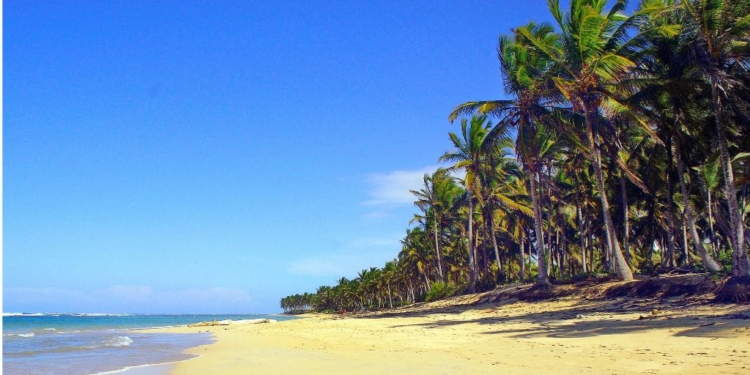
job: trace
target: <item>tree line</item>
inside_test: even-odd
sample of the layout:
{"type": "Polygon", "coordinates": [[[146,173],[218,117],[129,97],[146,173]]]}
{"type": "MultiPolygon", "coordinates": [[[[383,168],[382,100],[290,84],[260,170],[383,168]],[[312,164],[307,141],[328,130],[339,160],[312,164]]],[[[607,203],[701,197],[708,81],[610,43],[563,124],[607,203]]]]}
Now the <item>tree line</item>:
{"type": "Polygon", "coordinates": [[[314,293],[285,297],[280,303],[285,310],[347,311],[382,308],[491,289],[500,284],[533,280],[538,284],[605,273],[630,281],[634,273],[655,274],[679,268],[728,274],[746,282],[750,277],[748,216],[750,205],[750,0],[643,0],[634,12],[626,12],[626,1],[572,0],[565,10],[557,0],[547,0],[554,24],[530,22],[500,36],[497,51],[506,99],[473,101],[460,104],[449,114],[449,121],[460,123],[460,132],[448,133],[451,149],[437,159],[452,165],[424,176],[422,188],[412,191],[418,211],[406,232],[398,257],[382,266],[363,270],[353,281],[342,277],[335,286],[322,286],[314,293]]]}

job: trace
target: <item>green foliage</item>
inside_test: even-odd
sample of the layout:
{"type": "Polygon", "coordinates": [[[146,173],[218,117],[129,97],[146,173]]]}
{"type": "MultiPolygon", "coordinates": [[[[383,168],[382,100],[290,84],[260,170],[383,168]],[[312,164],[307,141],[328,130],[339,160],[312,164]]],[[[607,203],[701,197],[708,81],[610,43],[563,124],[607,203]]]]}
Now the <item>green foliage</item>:
{"type": "Polygon", "coordinates": [[[561,9],[559,0],[547,1],[556,25],[530,22],[500,36],[497,49],[503,85],[509,99],[472,101],[457,105],[448,117],[450,122],[460,120],[460,133],[448,133],[452,149],[439,158],[454,165],[424,176],[421,190],[412,190],[419,212],[409,224],[398,257],[381,268],[364,269],[354,280],[339,279],[337,285],[320,287],[316,293],[285,297],[280,303],[286,311],[354,311],[383,309],[423,301],[434,301],[462,293],[490,290],[501,284],[544,279],[548,266],[558,280],[601,280],[612,276],[614,262],[623,280],[629,265],[638,274],[651,275],[678,267],[700,273],[707,268],[701,262],[720,244],[718,260],[724,272],[744,273],[733,261],[731,246],[742,238],[735,229],[750,209],[750,129],[747,125],[750,102],[750,47],[747,36],[750,29],[750,2],[743,0],[646,0],[629,16],[622,1],[584,0],[568,1],[569,9],[561,9]],[[628,266],[622,257],[610,258],[608,238],[627,247],[628,266]],[[682,239],[682,226],[696,229],[699,239],[689,236],[687,250],[682,239]],[[692,242],[707,240],[708,255],[692,242]],[[524,259],[524,276],[520,276],[520,260],[524,259]]]}
{"type": "Polygon", "coordinates": [[[720,251],[718,255],[718,261],[722,268],[725,272],[730,272],[732,268],[732,253],[729,251],[720,251]]]}
{"type": "Polygon", "coordinates": [[[434,301],[441,300],[451,296],[455,295],[457,290],[455,286],[447,283],[441,282],[436,282],[431,285],[431,289],[426,293],[425,298],[425,302],[429,302],[434,301]]]}

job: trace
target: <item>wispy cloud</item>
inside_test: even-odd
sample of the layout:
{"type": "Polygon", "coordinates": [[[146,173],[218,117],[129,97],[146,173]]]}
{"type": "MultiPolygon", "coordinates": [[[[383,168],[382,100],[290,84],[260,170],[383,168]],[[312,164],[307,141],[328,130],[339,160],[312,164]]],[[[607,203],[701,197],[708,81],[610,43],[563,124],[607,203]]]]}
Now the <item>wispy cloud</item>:
{"type": "MultiPolygon", "coordinates": [[[[371,198],[361,203],[365,206],[374,207],[376,208],[362,216],[366,218],[377,219],[391,216],[391,210],[398,207],[413,206],[416,197],[409,191],[422,189],[423,183],[423,178],[425,174],[432,174],[439,168],[446,168],[448,165],[433,165],[414,170],[400,170],[384,173],[375,173],[367,176],[367,183],[369,186],[368,196],[371,198]]],[[[461,178],[461,173],[453,173],[454,176],[461,178]]]]}
{"type": "Polygon", "coordinates": [[[314,256],[298,260],[289,266],[288,271],[293,274],[319,277],[323,276],[340,277],[344,275],[350,275],[359,270],[373,266],[381,266],[387,261],[393,258],[400,248],[400,236],[394,236],[390,238],[363,238],[349,242],[336,251],[318,254],[314,256]]]}
{"type": "Polygon", "coordinates": [[[431,174],[440,167],[446,167],[439,165],[435,165],[413,170],[400,170],[384,173],[375,173],[367,176],[367,182],[370,187],[369,193],[370,199],[362,203],[368,206],[382,206],[386,207],[404,205],[412,205],[414,201],[415,197],[409,190],[419,190],[423,184],[423,178],[425,174],[431,174]]]}

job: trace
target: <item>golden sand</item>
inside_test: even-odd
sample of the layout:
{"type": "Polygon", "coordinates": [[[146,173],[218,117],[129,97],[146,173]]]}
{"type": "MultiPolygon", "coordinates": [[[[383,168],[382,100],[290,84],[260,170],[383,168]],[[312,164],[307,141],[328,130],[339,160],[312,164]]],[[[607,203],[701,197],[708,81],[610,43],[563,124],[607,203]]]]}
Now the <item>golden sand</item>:
{"type": "Polygon", "coordinates": [[[201,357],[176,364],[171,374],[328,374],[606,374],[750,374],[750,306],[664,303],[656,306],[631,300],[586,301],[579,298],[563,298],[550,302],[508,302],[466,307],[448,303],[426,305],[402,311],[398,314],[384,314],[365,317],[341,317],[334,315],[308,315],[301,319],[270,324],[256,324],[168,329],[173,332],[213,332],[217,342],[190,350],[201,357]]]}

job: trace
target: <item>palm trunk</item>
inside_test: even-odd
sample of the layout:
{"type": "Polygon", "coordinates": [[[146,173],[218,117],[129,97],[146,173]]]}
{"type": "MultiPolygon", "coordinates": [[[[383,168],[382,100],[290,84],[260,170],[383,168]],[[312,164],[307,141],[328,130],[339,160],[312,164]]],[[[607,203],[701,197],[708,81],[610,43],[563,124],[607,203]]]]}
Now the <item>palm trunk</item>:
{"type": "Polygon", "coordinates": [[[623,173],[620,180],[621,188],[621,193],[623,212],[623,250],[625,259],[628,265],[630,263],[630,250],[629,246],[630,238],[630,229],[628,211],[628,202],[626,186],[626,178],[623,173]]]}
{"type": "Polygon", "coordinates": [[[578,226],[580,241],[582,260],[581,265],[582,263],[582,273],[587,273],[586,256],[586,252],[585,239],[582,218],[582,214],[578,195],[576,192],[576,214],[578,226]]]}
{"type": "Polygon", "coordinates": [[[666,140],[667,142],[667,161],[668,163],[666,172],[667,194],[667,199],[666,203],[667,207],[667,243],[668,255],[666,259],[668,268],[673,268],[676,266],[675,257],[675,247],[674,249],[676,235],[675,234],[674,205],[673,200],[674,192],[672,178],[672,166],[673,158],[671,136],[667,136],[666,140]]]}
{"type": "MultiPolygon", "coordinates": [[[[487,275],[489,270],[488,265],[487,246],[486,235],[487,237],[486,228],[482,232],[481,250],[482,258],[482,273],[480,274],[483,278],[487,275]]],[[[477,228],[478,234],[476,240],[478,244],[480,239],[479,237],[480,229],[481,228],[477,228]]],[[[478,259],[478,254],[477,257],[478,259]]]]}
{"type": "Polygon", "coordinates": [[[389,308],[392,309],[393,309],[392,293],[391,291],[390,284],[387,284],[388,295],[389,303],[389,308]]]}
{"type": "Polygon", "coordinates": [[[531,280],[532,278],[532,272],[531,268],[532,264],[532,249],[533,245],[532,245],[531,241],[529,241],[528,248],[528,257],[527,259],[529,260],[528,267],[528,280],[531,280]]]}
{"type": "MultiPolygon", "coordinates": [[[[546,209],[548,217],[547,236],[548,244],[546,248],[548,250],[545,254],[547,267],[547,271],[548,275],[552,275],[554,277],[553,265],[554,263],[556,247],[553,241],[552,233],[552,229],[554,225],[553,220],[554,215],[551,204],[551,199],[545,199],[546,209]]],[[[546,193],[547,197],[551,196],[550,188],[546,193]]],[[[542,180],[540,175],[540,185],[542,180]]],[[[548,178],[547,181],[551,181],[548,178]]]]}
{"type": "Polygon", "coordinates": [[[618,278],[624,281],[629,281],[633,280],[632,272],[628,266],[619,247],[618,241],[616,235],[604,184],[601,162],[601,155],[598,135],[594,131],[594,124],[596,113],[593,113],[589,103],[584,103],[585,119],[592,161],[593,163],[596,181],[599,192],[605,224],[607,239],[610,251],[614,256],[618,278]]]}
{"type": "Polygon", "coordinates": [[[683,249],[684,263],[685,267],[690,265],[690,261],[688,249],[687,224],[686,226],[684,219],[682,224],[683,240],[683,249]]]}
{"type": "MultiPolygon", "coordinates": [[[[556,228],[555,233],[554,259],[557,266],[556,278],[557,277],[562,278],[561,265],[561,259],[560,255],[561,251],[560,234],[558,230],[556,228]]],[[[554,272],[553,275],[555,274],[554,272]]]]}
{"type": "Polygon", "coordinates": [[[558,272],[560,279],[564,279],[565,275],[565,269],[566,271],[565,262],[566,240],[564,230],[564,228],[558,228],[557,232],[558,242],[557,247],[558,245],[557,254],[558,272]]]}
{"type": "Polygon", "coordinates": [[[718,257],[718,244],[717,239],[714,228],[714,223],[712,205],[712,198],[711,200],[712,195],[710,189],[707,185],[707,195],[708,199],[707,201],[709,221],[709,225],[711,237],[712,252],[714,257],[718,257]]]}
{"type": "Polygon", "coordinates": [[[439,227],[438,223],[439,221],[437,213],[434,219],[434,232],[435,246],[437,258],[438,272],[439,270],[440,278],[441,282],[445,282],[445,274],[443,264],[443,260],[442,253],[440,248],[439,233],[439,227]]]}
{"type": "Polygon", "coordinates": [[[720,159],[725,180],[725,193],[729,211],[731,232],[729,235],[733,249],[732,258],[733,262],[732,273],[733,276],[742,277],[750,276],[750,260],[745,246],[744,225],[741,218],[740,213],[732,166],[729,153],[727,137],[723,122],[723,106],[719,97],[718,88],[716,77],[710,77],[714,107],[720,155],[720,159]]]}
{"type": "Polygon", "coordinates": [[[682,159],[681,148],[681,144],[679,138],[675,143],[675,159],[678,170],[680,187],[683,197],[684,214],[696,251],[700,254],[703,266],[710,272],[718,272],[721,270],[721,266],[716,262],[706,250],[697,231],[691,205],[689,198],[689,192],[686,181],[684,160],[682,159]]]}
{"type": "Polygon", "coordinates": [[[477,275],[476,274],[476,268],[474,252],[473,229],[473,213],[474,209],[473,200],[473,196],[471,192],[471,189],[467,189],[468,201],[468,246],[469,258],[470,278],[469,293],[474,293],[477,275]]]}
{"type": "Polygon", "coordinates": [[[524,242],[523,237],[521,237],[520,242],[520,272],[519,282],[523,282],[525,278],[525,265],[524,246],[524,242]]]}
{"type": "MultiPolygon", "coordinates": [[[[494,226],[494,220],[492,216],[492,212],[490,211],[487,219],[486,220],[488,224],[490,230],[489,230],[494,251],[498,268],[498,273],[502,269],[498,246],[494,226]]],[[[511,276],[508,274],[508,278],[511,276]]]]}
{"type": "Polygon", "coordinates": [[[547,285],[549,282],[545,257],[544,242],[542,227],[542,216],[536,183],[536,179],[537,175],[535,171],[531,171],[530,175],[531,193],[532,203],[534,214],[535,229],[537,250],[537,259],[538,271],[537,282],[538,284],[547,285]]]}
{"type": "MultiPolygon", "coordinates": [[[[586,232],[587,234],[587,247],[589,251],[589,268],[590,272],[595,272],[595,252],[594,243],[593,230],[587,228],[586,232]]],[[[586,218],[587,225],[591,225],[591,218],[586,218]]]]}

